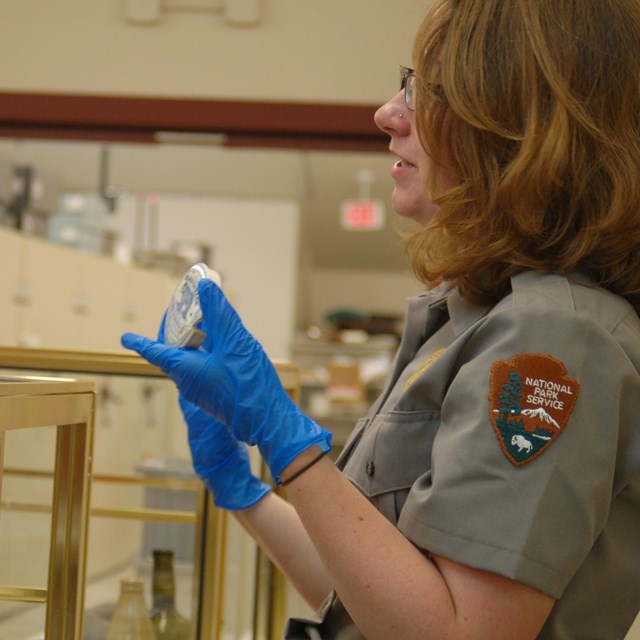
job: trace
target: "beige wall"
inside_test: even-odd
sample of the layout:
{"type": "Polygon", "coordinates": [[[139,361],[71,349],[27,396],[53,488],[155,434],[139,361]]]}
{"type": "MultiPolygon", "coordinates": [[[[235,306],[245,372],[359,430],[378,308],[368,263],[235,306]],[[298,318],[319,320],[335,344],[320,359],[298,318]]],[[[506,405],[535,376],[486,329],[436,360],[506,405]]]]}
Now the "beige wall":
{"type": "MultiPolygon", "coordinates": [[[[390,88],[394,87],[398,63],[410,61],[411,37],[424,13],[426,0],[314,0],[261,0],[262,18],[256,27],[234,27],[227,24],[221,14],[165,11],[158,25],[140,27],[125,22],[122,9],[125,0],[4,0],[0,5],[0,39],[7,54],[0,57],[0,75],[4,90],[33,90],[72,92],[270,99],[337,102],[381,102],[388,97],[390,88]],[[379,82],[381,77],[388,77],[389,84],[379,82]]],[[[211,6],[211,0],[165,0],[161,4],[171,6],[211,6]]]]}
{"type": "Polygon", "coordinates": [[[349,309],[365,314],[374,313],[404,316],[407,298],[420,292],[423,287],[410,272],[366,271],[331,269],[315,269],[308,272],[307,285],[301,293],[305,302],[305,314],[302,326],[313,324],[322,324],[327,313],[339,309],[349,309]]]}

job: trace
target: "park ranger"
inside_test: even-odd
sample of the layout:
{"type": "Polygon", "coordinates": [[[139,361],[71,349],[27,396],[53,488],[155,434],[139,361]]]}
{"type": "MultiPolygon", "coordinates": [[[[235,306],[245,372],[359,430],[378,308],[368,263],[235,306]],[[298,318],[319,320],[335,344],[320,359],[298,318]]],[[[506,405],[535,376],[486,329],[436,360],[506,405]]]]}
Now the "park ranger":
{"type": "Polygon", "coordinates": [[[426,290],[409,302],[406,330],[383,394],[356,428],[337,465],[330,461],[331,434],[302,413],[283,390],[268,359],[216,285],[205,278],[198,288],[206,338],[198,350],[179,349],[130,333],[122,341],[170,375],[180,391],[194,464],[220,507],[230,509],[320,615],[317,621],[291,620],[287,639],[384,640],[623,640],[640,607],[640,140],[640,3],[631,0],[436,0],[415,39],[413,68],[401,67],[401,90],[376,112],[376,124],[389,135],[394,156],[392,205],[398,214],[416,225],[406,242],[413,268],[426,290]],[[287,486],[288,502],[251,474],[243,443],[257,446],[276,483],[287,486]]]}

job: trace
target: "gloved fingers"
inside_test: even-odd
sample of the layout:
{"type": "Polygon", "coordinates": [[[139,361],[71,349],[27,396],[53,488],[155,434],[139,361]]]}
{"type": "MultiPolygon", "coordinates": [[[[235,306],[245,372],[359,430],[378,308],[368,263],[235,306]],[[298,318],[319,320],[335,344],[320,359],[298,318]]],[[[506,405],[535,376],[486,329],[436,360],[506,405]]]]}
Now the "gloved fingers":
{"type": "Polygon", "coordinates": [[[239,446],[237,452],[237,459],[233,455],[209,474],[204,471],[200,476],[212,493],[215,506],[231,510],[240,510],[245,509],[255,504],[271,491],[271,487],[252,474],[250,468],[248,458],[244,447],[239,446]]]}
{"type": "Polygon", "coordinates": [[[209,431],[213,433],[220,432],[220,439],[231,440],[235,440],[228,431],[227,427],[219,422],[213,417],[209,415],[196,405],[190,402],[180,393],[179,400],[179,404],[184,418],[188,428],[188,433],[190,442],[195,438],[201,439],[201,435],[209,431]]]}
{"type": "Polygon", "coordinates": [[[121,343],[124,347],[135,351],[142,355],[142,350],[147,348],[147,343],[154,343],[155,341],[136,333],[127,332],[121,335],[121,343]]]}
{"type": "Polygon", "coordinates": [[[126,348],[135,351],[149,362],[163,370],[165,373],[169,373],[176,367],[176,354],[179,350],[165,345],[141,335],[133,333],[124,333],[121,338],[122,345],[126,348]]]}
{"type": "Polygon", "coordinates": [[[194,415],[199,412],[205,413],[194,404],[186,399],[181,392],[178,399],[181,410],[186,420],[190,419],[192,415],[194,415]]]}
{"type": "Polygon", "coordinates": [[[194,468],[200,476],[210,476],[214,474],[223,466],[234,465],[242,461],[238,454],[239,444],[224,434],[222,440],[218,437],[222,432],[209,429],[201,430],[197,437],[193,437],[190,429],[189,445],[194,468]]]}
{"type": "Polygon", "coordinates": [[[192,435],[196,435],[200,432],[204,430],[209,422],[210,418],[207,414],[194,404],[190,402],[181,394],[179,396],[179,404],[184,418],[187,425],[190,439],[191,439],[192,435]]]}
{"type": "Polygon", "coordinates": [[[125,333],[121,339],[123,346],[135,351],[152,364],[158,367],[173,380],[181,394],[188,400],[203,409],[207,414],[212,415],[225,424],[229,425],[234,409],[234,400],[237,395],[237,386],[236,379],[228,373],[220,356],[225,354],[208,353],[198,350],[173,348],[137,334],[125,333]]]}
{"type": "Polygon", "coordinates": [[[196,457],[211,460],[218,460],[227,456],[231,449],[237,447],[239,443],[226,426],[205,412],[196,405],[188,401],[181,393],[179,399],[180,407],[187,426],[189,444],[191,448],[195,463],[196,457]]]}
{"type": "Polygon", "coordinates": [[[242,330],[240,335],[247,333],[240,318],[220,288],[209,279],[202,279],[198,285],[198,294],[203,317],[202,326],[207,336],[205,343],[208,351],[212,351],[214,345],[232,346],[236,340],[233,336],[239,336],[238,331],[242,330]]]}
{"type": "Polygon", "coordinates": [[[239,463],[245,461],[242,452],[242,445],[232,438],[223,425],[217,423],[208,428],[201,425],[195,425],[196,434],[189,425],[189,444],[194,466],[200,475],[212,473],[223,464],[239,463]]]}
{"type": "Polygon", "coordinates": [[[165,310],[159,327],[157,339],[159,343],[160,342],[165,343],[165,325],[166,321],[167,311],[165,310]]]}

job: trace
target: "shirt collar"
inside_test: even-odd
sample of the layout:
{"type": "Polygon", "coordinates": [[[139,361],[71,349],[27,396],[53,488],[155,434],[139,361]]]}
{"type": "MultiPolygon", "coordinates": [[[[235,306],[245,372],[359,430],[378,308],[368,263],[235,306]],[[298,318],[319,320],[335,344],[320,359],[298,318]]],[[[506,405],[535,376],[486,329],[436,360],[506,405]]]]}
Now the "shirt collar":
{"type": "Polygon", "coordinates": [[[457,289],[453,288],[450,292],[446,300],[446,304],[454,333],[457,337],[460,335],[473,324],[485,316],[494,305],[478,305],[473,303],[461,296],[457,289]]]}
{"type": "Polygon", "coordinates": [[[444,310],[448,313],[455,335],[459,335],[475,322],[484,316],[493,305],[482,306],[476,305],[463,298],[450,282],[445,282],[410,299],[409,300],[409,311],[411,315],[419,313],[419,309],[426,307],[431,311],[444,310]]]}
{"type": "MultiPolygon", "coordinates": [[[[526,270],[511,277],[512,294],[507,294],[505,298],[511,295],[521,304],[525,299],[531,299],[534,295],[538,300],[544,298],[550,306],[563,306],[570,309],[574,309],[574,303],[570,285],[571,281],[591,286],[595,285],[593,279],[587,272],[577,270],[566,276],[559,274],[547,274],[532,270],[526,270]],[[544,286],[540,285],[544,280],[544,286]]],[[[462,297],[456,289],[450,287],[443,300],[441,295],[429,305],[446,304],[455,335],[459,335],[488,313],[495,305],[477,305],[462,297]]]]}

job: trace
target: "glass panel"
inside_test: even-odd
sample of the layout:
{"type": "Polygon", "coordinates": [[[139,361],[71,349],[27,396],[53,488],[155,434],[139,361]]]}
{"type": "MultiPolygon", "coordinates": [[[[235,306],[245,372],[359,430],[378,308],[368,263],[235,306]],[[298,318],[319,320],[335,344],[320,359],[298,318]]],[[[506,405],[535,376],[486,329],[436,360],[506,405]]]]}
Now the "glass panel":
{"type": "Polygon", "coordinates": [[[0,638],[15,640],[44,640],[44,633],[46,609],[45,604],[16,602],[3,602],[0,608],[0,638]]]}
{"type": "MultiPolygon", "coordinates": [[[[91,381],[96,385],[96,412],[85,599],[85,640],[96,640],[104,638],[120,589],[120,579],[127,577],[139,577],[145,581],[145,601],[152,606],[152,553],[154,549],[171,549],[174,553],[176,606],[183,617],[191,619],[194,614],[194,565],[198,495],[202,487],[191,465],[185,427],[179,409],[175,385],[163,377],[83,373],[63,371],[51,375],[91,381]]],[[[52,480],[55,448],[55,428],[6,432],[2,497],[4,505],[0,517],[0,583],[46,589],[51,515],[52,480]],[[5,564],[5,557],[14,557],[15,563],[5,564]],[[30,510],[18,509],[23,502],[30,510]]],[[[44,626],[44,606],[0,601],[0,640],[38,640],[44,626]],[[38,610],[28,619],[31,637],[4,626],[10,618],[22,627],[25,610],[38,610]]],[[[2,369],[0,374],[10,377],[41,370],[2,369]]]]}
{"type": "Polygon", "coordinates": [[[200,487],[190,462],[185,430],[182,424],[174,385],[167,379],[110,375],[97,378],[98,403],[96,417],[90,527],[89,532],[85,621],[86,635],[95,634],[96,638],[109,621],[118,596],[121,578],[138,577],[145,581],[145,599],[148,606],[152,605],[152,590],[153,550],[166,549],[173,551],[176,601],[177,610],[186,618],[192,618],[193,570],[196,532],[197,493],[200,487]]]}

